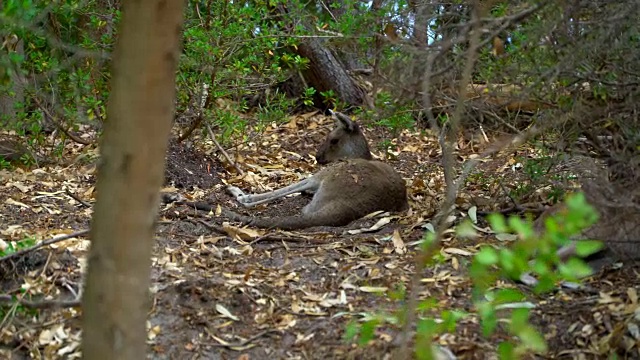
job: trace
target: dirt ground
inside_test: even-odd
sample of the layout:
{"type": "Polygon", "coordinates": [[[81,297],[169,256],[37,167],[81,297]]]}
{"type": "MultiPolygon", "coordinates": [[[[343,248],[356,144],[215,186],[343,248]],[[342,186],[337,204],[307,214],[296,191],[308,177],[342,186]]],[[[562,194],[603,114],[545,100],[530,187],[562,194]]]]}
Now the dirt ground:
{"type": "MultiPolygon", "coordinates": [[[[411,210],[401,214],[385,214],[357,221],[344,228],[317,228],[291,232],[245,229],[208,213],[173,204],[161,205],[152,269],[151,306],[148,324],[149,359],[390,359],[398,349],[400,328],[389,323],[375,331],[374,340],[362,348],[343,339],[346,325],[369,314],[399,311],[404,303],[374,291],[395,289],[401,284],[408,286],[415,271],[414,254],[444,194],[444,183],[437,139],[427,132],[403,132],[395,137],[383,130],[366,128],[372,151],[397,169],[408,182],[411,210]],[[378,229],[370,228],[382,219],[388,222],[378,229]],[[381,144],[392,145],[389,152],[381,151],[381,144]]],[[[194,201],[208,201],[248,215],[279,216],[296,214],[310,199],[306,195],[294,196],[252,210],[243,209],[223,190],[227,183],[257,193],[292,183],[317,169],[312,156],[333,123],[326,117],[310,114],[293,117],[288,123],[268,128],[264,136],[237,147],[224,146],[246,175],[240,176],[207,138],[195,138],[179,145],[172,139],[167,158],[166,192],[176,192],[194,201]]],[[[600,359],[617,352],[620,358],[639,358],[638,339],[638,264],[614,264],[585,280],[586,288],[577,290],[563,289],[538,297],[525,286],[504,280],[498,287],[517,287],[527,293],[535,306],[531,320],[547,339],[549,352],[529,358],[572,359],[600,359]]],[[[91,209],[79,201],[94,201],[96,150],[71,145],[64,162],[40,169],[1,170],[0,239],[13,242],[28,237],[40,240],[89,228],[91,209]]],[[[89,241],[86,234],[0,262],[0,292],[24,300],[71,300],[78,291],[89,241]]],[[[17,359],[71,359],[79,356],[80,310],[74,307],[33,310],[10,302],[2,309],[3,319],[0,328],[0,357],[17,359]]],[[[503,244],[488,233],[474,240],[456,238],[451,231],[442,244],[441,261],[427,267],[421,275],[420,299],[434,298],[436,305],[430,314],[436,317],[444,310],[473,311],[467,265],[481,244],[503,244]]],[[[515,152],[502,154],[482,163],[468,181],[457,202],[456,221],[462,220],[474,204],[480,212],[510,208],[512,202],[505,192],[524,181],[517,160],[539,156],[535,149],[524,147],[515,152]]],[[[458,359],[497,359],[497,345],[509,337],[502,327],[489,339],[482,336],[478,318],[473,316],[461,320],[455,330],[434,340],[452,351],[458,359]]],[[[458,151],[459,162],[481,151],[483,145],[460,140],[458,151]]],[[[542,206],[547,205],[545,190],[530,193],[529,202],[542,206]]]]}

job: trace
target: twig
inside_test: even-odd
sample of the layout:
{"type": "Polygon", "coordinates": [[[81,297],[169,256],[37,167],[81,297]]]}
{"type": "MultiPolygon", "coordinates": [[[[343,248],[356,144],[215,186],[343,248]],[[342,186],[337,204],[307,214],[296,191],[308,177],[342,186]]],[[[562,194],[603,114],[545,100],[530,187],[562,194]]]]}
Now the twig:
{"type": "Polygon", "coordinates": [[[206,202],[191,202],[179,200],[173,202],[177,205],[185,205],[190,207],[196,210],[211,212],[213,212],[216,210],[216,206],[208,203],[206,202]]]}
{"type": "Polygon", "coordinates": [[[211,346],[216,347],[224,347],[232,349],[233,348],[237,348],[245,346],[256,339],[261,337],[270,333],[280,333],[280,331],[272,329],[268,330],[266,330],[259,333],[245,340],[235,343],[225,343],[227,344],[219,343],[204,343],[203,345],[211,346]]]}
{"type": "Polygon", "coordinates": [[[177,141],[180,143],[190,136],[196,128],[198,128],[201,124],[203,120],[203,116],[202,115],[198,115],[195,120],[193,120],[188,128],[179,136],[177,141]]]}
{"type": "Polygon", "coordinates": [[[73,294],[74,298],[78,299],[82,297],[81,296],[83,289],[82,284],[78,284],[77,282],[73,282],[63,277],[60,281],[60,285],[72,294],[73,294]],[[78,292],[74,287],[74,286],[78,288],[78,292]]]}
{"type": "Polygon", "coordinates": [[[537,211],[542,212],[542,210],[536,209],[529,209],[525,207],[516,205],[517,206],[512,206],[508,208],[492,211],[477,211],[477,215],[482,216],[488,216],[488,215],[496,213],[506,215],[506,214],[517,213],[528,210],[532,212],[536,212],[537,211]]]}
{"type": "Polygon", "coordinates": [[[73,134],[65,128],[59,120],[49,112],[43,104],[39,100],[37,96],[34,96],[32,99],[35,103],[43,112],[56,127],[72,140],[83,145],[91,145],[92,143],[81,138],[73,134]]]}
{"type": "Polygon", "coordinates": [[[46,271],[50,263],[52,256],[52,252],[49,252],[45,264],[42,268],[40,272],[39,276],[42,276],[46,271]]]}
{"type": "Polygon", "coordinates": [[[197,222],[201,224],[211,231],[214,231],[223,234],[227,234],[222,227],[215,225],[210,224],[202,220],[197,220],[197,222]]]}
{"type": "Polygon", "coordinates": [[[230,157],[228,154],[221,146],[217,141],[213,132],[208,124],[206,124],[206,127],[209,134],[212,140],[216,146],[221,152],[227,161],[236,169],[239,174],[243,175],[244,173],[239,167],[230,157]]]}
{"type": "Polygon", "coordinates": [[[92,206],[91,204],[81,199],[67,189],[65,189],[65,193],[72,198],[77,201],[82,205],[88,208],[91,208],[92,206]]]}
{"type": "Polygon", "coordinates": [[[5,256],[0,258],[0,262],[10,259],[14,257],[17,257],[36,250],[42,247],[56,243],[62,241],[75,237],[84,235],[89,233],[90,231],[89,229],[85,229],[80,231],[58,237],[54,237],[43,241],[29,248],[23,249],[14,253],[5,256]]]}
{"type": "Polygon", "coordinates": [[[502,181],[499,180],[498,183],[501,189],[504,193],[510,200],[515,208],[519,208],[520,206],[516,200],[513,197],[507,190],[502,181]]]}
{"type": "MultiPolygon", "coordinates": [[[[302,236],[298,237],[285,236],[277,233],[270,233],[259,237],[249,243],[249,246],[259,242],[264,241],[283,241],[300,242],[305,241],[316,242],[312,239],[308,239],[302,236]]],[[[318,243],[326,243],[326,240],[317,240],[318,243]]],[[[313,245],[316,246],[318,245],[313,245]]]]}
{"type": "Polygon", "coordinates": [[[81,306],[81,299],[77,298],[72,300],[54,300],[32,301],[16,299],[9,295],[0,295],[0,304],[4,304],[17,303],[22,306],[32,309],[47,309],[62,308],[77,307],[81,306]]]}
{"type": "MultiPolygon", "coordinates": [[[[480,22],[481,12],[479,0],[472,1],[471,18],[469,28],[469,44],[466,61],[459,84],[458,96],[455,109],[449,121],[450,128],[441,130],[440,143],[442,150],[442,158],[446,188],[445,200],[441,210],[436,216],[436,234],[435,239],[429,248],[421,250],[415,258],[415,270],[410,282],[410,292],[407,302],[406,316],[401,337],[401,352],[399,358],[408,359],[412,357],[410,344],[412,329],[417,316],[416,311],[418,303],[418,290],[423,270],[427,262],[438,247],[448,223],[448,218],[454,206],[458,190],[463,181],[464,177],[459,178],[456,182],[454,171],[455,160],[453,154],[453,148],[447,134],[457,134],[466,100],[466,87],[472,79],[472,72],[477,56],[477,52],[480,41],[480,22]]],[[[429,96],[430,74],[436,56],[428,57],[423,86],[426,113],[430,113],[428,106],[430,102],[429,96]]],[[[433,130],[440,130],[437,123],[432,114],[428,117],[433,130]]],[[[471,166],[476,166],[473,161],[471,166]]],[[[462,176],[466,176],[464,170],[462,176]]]]}

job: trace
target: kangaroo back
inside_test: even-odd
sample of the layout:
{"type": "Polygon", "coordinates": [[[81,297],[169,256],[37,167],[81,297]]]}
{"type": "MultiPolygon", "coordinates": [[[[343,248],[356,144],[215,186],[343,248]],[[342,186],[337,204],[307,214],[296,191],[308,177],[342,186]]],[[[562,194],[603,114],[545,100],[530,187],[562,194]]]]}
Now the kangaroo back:
{"type": "Polygon", "coordinates": [[[347,115],[329,110],[335,121],[336,126],[329,134],[323,143],[319,147],[316,155],[316,159],[319,164],[325,164],[342,159],[358,159],[356,158],[371,160],[372,156],[368,146],[367,141],[358,124],[351,120],[347,115]]]}

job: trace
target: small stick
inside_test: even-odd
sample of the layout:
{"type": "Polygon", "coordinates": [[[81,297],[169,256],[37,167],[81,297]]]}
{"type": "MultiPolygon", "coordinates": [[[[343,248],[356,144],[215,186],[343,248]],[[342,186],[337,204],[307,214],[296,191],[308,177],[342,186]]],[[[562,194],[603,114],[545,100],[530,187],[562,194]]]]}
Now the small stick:
{"type": "Polygon", "coordinates": [[[266,330],[259,333],[245,340],[235,343],[225,343],[227,344],[219,343],[203,343],[204,345],[216,347],[224,347],[232,349],[233,348],[242,347],[247,345],[253,341],[261,337],[270,333],[280,333],[280,331],[273,329],[269,329],[271,330],[266,330]]]}
{"type": "MultiPolygon", "coordinates": [[[[71,300],[54,300],[32,301],[18,299],[14,300],[19,304],[25,307],[32,309],[47,309],[62,308],[77,307],[81,306],[81,300],[78,298],[71,300]]],[[[10,303],[14,302],[13,296],[7,295],[0,295],[0,303],[10,303]]]]}
{"type": "Polygon", "coordinates": [[[55,126],[73,141],[83,145],[91,145],[92,142],[85,140],[74,134],[63,126],[59,120],[49,112],[43,104],[39,100],[37,96],[31,98],[55,126]]]}
{"type": "Polygon", "coordinates": [[[528,210],[527,208],[515,205],[505,209],[501,209],[493,211],[477,211],[477,215],[484,216],[486,216],[493,213],[506,214],[510,214],[515,212],[519,212],[523,211],[528,210]]]}
{"type": "Polygon", "coordinates": [[[65,193],[72,198],[77,201],[82,205],[88,208],[92,208],[91,204],[81,199],[77,196],[69,191],[69,189],[65,189],[65,193]]]}
{"type": "Polygon", "coordinates": [[[253,244],[264,241],[282,241],[299,242],[308,241],[312,243],[316,243],[313,247],[317,246],[317,243],[326,243],[326,241],[322,240],[316,240],[308,239],[304,237],[298,237],[284,236],[277,233],[269,233],[262,236],[258,237],[249,243],[249,245],[253,245],[253,244]]]}
{"type": "Polygon", "coordinates": [[[207,129],[210,136],[212,140],[216,146],[221,152],[227,161],[236,169],[239,174],[243,175],[244,173],[239,167],[230,157],[228,154],[221,146],[217,141],[214,134],[212,130],[208,124],[206,124],[207,129]]]}
{"type": "Polygon", "coordinates": [[[52,252],[49,252],[45,264],[40,272],[39,276],[42,276],[46,271],[50,263],[50,261],[52,257],[52,252]]]}
{"type": "Polygon", "coordinates": [[[222,227],[210,224],[202,220],[197,220],[197,222],[201,224],[211,231],[214,231],[223,234],[227,234],[222,227]]]}
{"type": "Polygon", "coordinates": [[[513,204],[515,208],[519,208],[520,206],[516,200],[511,196],[504,185],[502,181],[498,181],[498,183],[505,194],[510,200],[513,204]]]}
{"type": "Polygon", "coordinates": [[[29,248],[23,249],[0,258],[0,262],[34,251],[42,247],[56,243],[62,241],[75,237],[84,235],[89,233],[90,231],[89,229],[85,229],[80,231],[58,237],[54,237],[43,241],[29,248]]]}

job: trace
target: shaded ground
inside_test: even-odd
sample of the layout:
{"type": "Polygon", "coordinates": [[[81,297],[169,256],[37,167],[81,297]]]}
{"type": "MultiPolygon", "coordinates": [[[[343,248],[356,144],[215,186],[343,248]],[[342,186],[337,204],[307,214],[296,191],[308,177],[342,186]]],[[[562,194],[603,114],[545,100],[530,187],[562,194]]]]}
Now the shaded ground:
{"type": "MultiPolygon", "coordinates": [[[[400,310],[402,303],[372,292],[376,289],[394,289],[401,284],[408,285],[414,266],[415,241],[423,237],[423,227],[437,211],[444,187],[436,137],[415,133],[403,133],[394,140],[388,160],[409,182],[411,211],[389,218],[390,222],[377,231],[357,233],[348,231],[369,228],[381,218],[361,219],[344,228],[317,228],[292,233],[242,230],[230,224],[212,231],[201,222],[222,224],[214,216],[182,206],[162,206],[153,261],[153,304],[149,320],[149,359],[387,359],[397,351],[399,328],[391,325],[381,328],[367,347],[358,347],[342,341],[347,322],[361,319],[364,312],[400,310]],[[403,253],[391,239],[395,231],[410,251],[403,253]]],[[[172,143],[168,156],[166,191],[176,191],[193,200],[213,202],[244,213],[271,216],[295,214],[310,198],[298,195],[249,211],[238,207],[224,191],[224,181],[256,193],[288,184],[315,170],[312,156],[332,124],[327,118],[299,117],[277,129],[269,129],[263,138],[236,148],[233,153],[246,176],[238,176],[232,166],[219,160],[216,149],[205,139],[196,139],[202,147],[172,143]],[[201,147],[216,157],[203,154],[201,147]]],[[[626,358],[639,358],[636,343],[618,340],[636,323],[630,322],[637,307],[638,265],[626,264],[621,268],[608,268],[588,280],[586,290],[564,290],[531,299],[536,305],[531,318],[549,341],[548,358],[600,359],[615,348],[626,358]]],[[[14,241],[30,236],[40,239],[88,228],[91,210],[65,194],[65,188],[82,200],[91,201],[96,178],[92,165],[75,164],[69,167],[52,167],[33,172],[19,169],[0,172],[4,189],[0,206],[1,238],[14,241]]],[[[71,299],[78,290],[81,260],[88,246],[87,240],[73,239],[0,263],[0,286],[3,294],[71,299]]],[[[0,336],[0,353],[15,358],[75,358],[79,339],[79,312],[74,309],[42,310],[36,318],[22,308],[5,309],[0,336]]],[[[446,309],[471,310],[471,285],[465,267],[480,244],[500,242],[489,236],[471,241],[448,236],[441,251],[443,261],[425,269],[419,297],[437,300],[433,316],[446,309]]],[[[520,159],[536,157],[536,152],[524,148],[516,154],[504,154],[480,165],[460,196],[457,215],[460,220],[473,204],[481,210],[505,209],[512,205],[507,190],[522,191],[523,175],[516,165],[520,159]]],[[[495,356],[497,343],[508,338],[502,330],[490,338],[483,338],[475,316],[461,321],[453,333],[436,339],[462,359],[487,359],[495,356]]],[[[366,133],[375,154],[388,135],[380,129],[366,133]]],[[[524,200],[544,206],[545,192],[531,192],[524,200]]],[[[461,146],[460,161],[480,149],[461,146]]],[[[520,286],[506,281],[499,286],[520,286]]]]}

